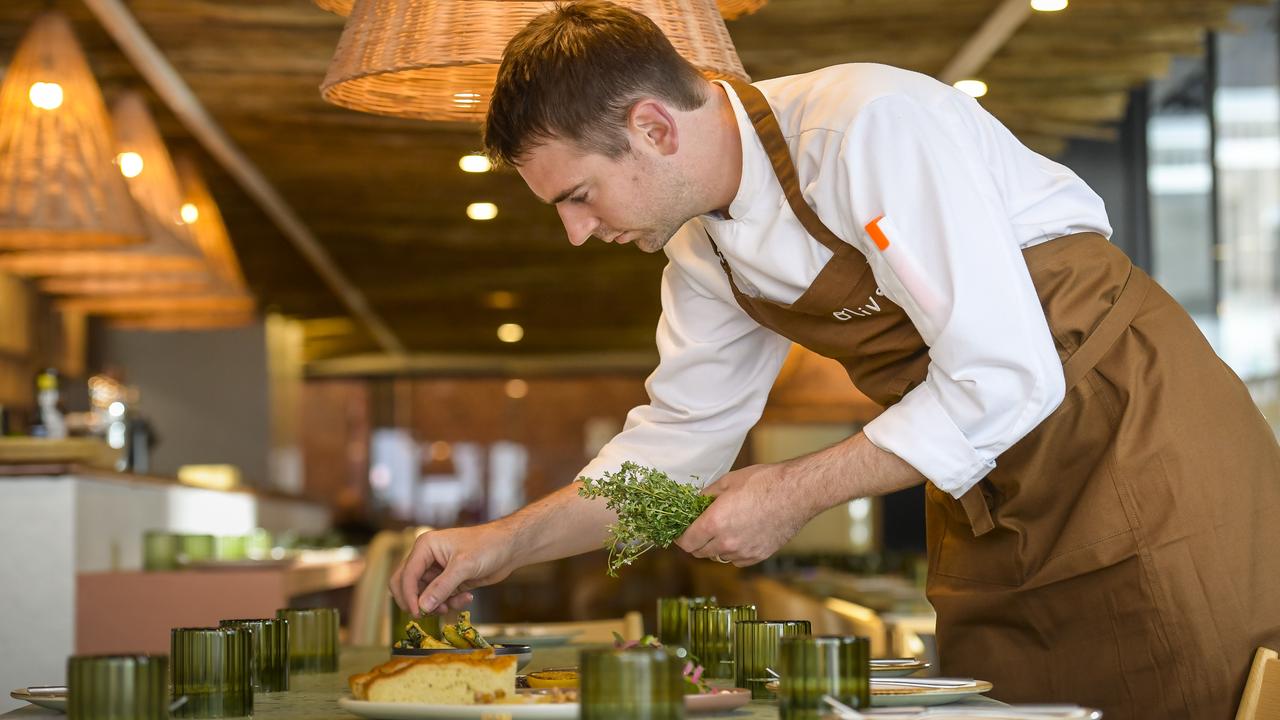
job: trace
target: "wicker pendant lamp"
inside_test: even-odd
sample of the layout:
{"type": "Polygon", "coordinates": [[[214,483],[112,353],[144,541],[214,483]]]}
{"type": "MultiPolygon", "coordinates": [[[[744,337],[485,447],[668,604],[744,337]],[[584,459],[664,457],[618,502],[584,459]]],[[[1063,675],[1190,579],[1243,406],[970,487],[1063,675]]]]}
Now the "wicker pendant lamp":
{"type": "Polygon", "coordinates": [[[125,175],[131,196],[142,211],[147,240],[143,244],[120,248],[73,250],[34,250],[0,255],[0,271],[28,277],[74,276],[103,277],[160,273],[197,274],[204,272],[204,262],[191,239],[191,232],[181,219],[182,196],[172,161],[141,94],[131,93],[122,97],[115,106],[113,116],[116,138],[118,172],[125,175]]]}
{"type": "MultiPolygon", "coordinates": [[[[356,0],[321,88],[322,97],[333,104],[365,112],[427,120],[482,122],[503,51],[510,38],[536,16],[554,7],[555,3],[518,0],[356,0]]],[[[711,0],[622,0],[621,4],[649,16],[663,31],[678,51],[710,78],[747,78],[722,18],[711,0]]]]}
{"type": "Polygon", "coordinates": [[[37,250],[127,246],[144,241],[143,229],[125,183],[112,161],[116,154],[109,121],[100,92],[65,16],[52,11],[39,15],[18,46],[0,87],[0,250],[37,250]]]}
{"type": "MultiPolygon", "coordinates": [[[[717,0],[716,5],[722,17],[726,20],[732,20],[742,16],[754,13],[766,4],[767,0],[717,0]]],[[[356,0],[314,0],[315,5],[324,10],[344,17],[349,16],[356,0]]]]}
{"type": "Polygon", "coordinates": [[[202,178],[195,163],[187,156],[174,157],[174,164],[183,193],[181,211],[197,247],[203,258],[203,265],[200,273],[151,273],[138,275],[49,277],[40,281],[38,287],[43,293],[55,295],[181,295],[247,292],[242,273],[219,209],[202,178]]]}

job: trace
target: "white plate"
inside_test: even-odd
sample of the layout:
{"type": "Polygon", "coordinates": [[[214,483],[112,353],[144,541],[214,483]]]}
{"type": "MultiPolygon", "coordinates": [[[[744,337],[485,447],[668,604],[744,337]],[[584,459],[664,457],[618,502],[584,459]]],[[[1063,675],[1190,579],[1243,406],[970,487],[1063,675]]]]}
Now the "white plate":
{"type": "Polygon", "coordinates": [[[501,705],[490,704],[468,705],[441,705],[398,703],[380,703],[356,700],[348,697],[338,699],[338,706],[361,717],[377,720],[478,720],[488,716],[509,717],[513,720],[550,720],[554,719],[577,720],[579,712],[578,703],[521,704],[501,705]]]}
{"type": "Polygon", "coordinates": [[[10,696],[15,699],[60,712],[66,712],[67,697],[65,694],[61,695],[34,695],[27,692],[25,688],[11,691],[10,696]]]}
{"type": "Polygon", "coordinates": [[[972,684],[959,687],[946,687],[942,688],[893,686],[891,694],[887,692],[889,686],[879,685],[873,680],[871,684],[871,707],[920,706],[933,706],[954,703],[972,696],[988,692],[994,687],[987,681],[974,680],[972,684]]]}

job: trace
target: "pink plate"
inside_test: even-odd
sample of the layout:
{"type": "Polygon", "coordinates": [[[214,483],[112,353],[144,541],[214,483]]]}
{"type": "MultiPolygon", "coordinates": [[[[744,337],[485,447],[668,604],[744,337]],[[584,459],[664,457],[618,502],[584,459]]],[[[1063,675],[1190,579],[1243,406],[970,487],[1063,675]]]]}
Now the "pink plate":
{"type": "Polygon", "coordinates": [[[685,695],[685,703],[686,711],[692,713],[718,712],[732,710],[745,705],[751,701],[751,690],[740,688],[714,690],[707,693],[685,695]]]}

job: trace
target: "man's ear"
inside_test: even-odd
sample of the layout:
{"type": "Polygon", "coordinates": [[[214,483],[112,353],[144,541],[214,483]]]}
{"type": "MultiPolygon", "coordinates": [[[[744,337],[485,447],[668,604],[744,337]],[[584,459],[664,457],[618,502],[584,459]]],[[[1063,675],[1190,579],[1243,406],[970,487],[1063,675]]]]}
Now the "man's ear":
{"type": "Polygon", "coordinates": [[[661,155],[673,155],[679,149],[679,137],[678,128],[674,118],[667,107],[661,101],[651,98],[645,98],[634,104],[628,115],[628,132],[632,137],[632,145],[641,144],[650,147],[661,155]]]}

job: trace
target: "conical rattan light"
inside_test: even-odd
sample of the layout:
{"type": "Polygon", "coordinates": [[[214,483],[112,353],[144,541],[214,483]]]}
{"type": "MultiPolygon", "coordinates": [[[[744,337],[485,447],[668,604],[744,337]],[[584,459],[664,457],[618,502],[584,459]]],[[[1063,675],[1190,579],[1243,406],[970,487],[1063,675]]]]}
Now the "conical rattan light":
{"type": "MultiPolygon", "coordinates": [[[[321,95],[331,103],[366,112],[427,120],[477,122],[483,121],[503,50],[509,39],[535,17],[553,7],[555,3],[517,0],[356,0],[321,88],[321,95]]],[[[618,3],[649,16],[663,31],[678,51],[710,78],[747,78],[722,18],[711,0],[622,0],[618,3]]]]}
{"type": "Polygon", "coordinates": [[[154,274],[198,274],[205,272],[203,260],[191,239],[190,229],[181,221],[182,195],[170,156],[141,95],[130,93],[122,97],[115,106],[113,116],[120,169],[133,176],[127,178],[129,192],[142,210],[147,239],[145,243],[117,249],[59,250],[35,250],[0,254],[0,271],[30,277],[70,276],[97,277],[154,274]],[[135,154],[131,168],[124,155],[135,154]]]}
{"type": "Polygon", "coordinates": [[[183,196],[183,212],[189,212],[191,217],[187,225],[203,258],[203,264],[199,273],[150,273],[138,275],[50,277],[39,282],[41,292],[56,295],[172,295],[211,294],[219,292],[246,293],[243,276],[226,228],[216,203],[199,173],[197,166],[190,158],[180,156],[173,159],[183,196]]]}
{"type": "Polygon", "coordinates": [[[39,15],[18,46],[0,87],[0,250],[35,250],[125,246],[145,240],[138,214],[121,175],[112,162],[115,154],[111,128],[101,94],[65,17],[52,11],[39,15]]]}
{"type": "MultiPolygon", "coordinates": [[[[716,5],[722,17],[728,21],[745,15],[754,13],[766,4],[767,0],[717,0],[716,5]]],[[[326,11],[345,17],[349,15],[356,0],[314,0],[315,5],[326,11]]]]}

